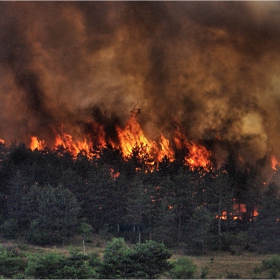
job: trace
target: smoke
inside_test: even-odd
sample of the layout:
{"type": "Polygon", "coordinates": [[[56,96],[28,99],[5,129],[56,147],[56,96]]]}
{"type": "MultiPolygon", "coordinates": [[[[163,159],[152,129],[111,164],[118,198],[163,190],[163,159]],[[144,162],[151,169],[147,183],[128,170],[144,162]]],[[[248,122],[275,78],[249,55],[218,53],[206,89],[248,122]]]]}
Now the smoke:
{"type": "Polygon", "coordinates": [[[0,110],[0,136],[7,141],[20,141],[29,142],[29,136],[35,135],[51,144],[54,134],[62,127],[68,133],[78,138],[89,132],[91,123],[98,121],[104,124],[106,132],[116,138],[114,127],[124,125],[132,108],[141,108],[139,119],[146,136],[154,141],[161,131],[167,138],[172,137],[175,122],[184,126],[188,140],[205,142],[213,152],[214,157],[218,159],[226,157],[229,149],[238,148],[238,152],[246,160],[253,162],[273,152],[280,159],[279,133],[280,115],[280,75],[280,18],[280,2],[209,2],[189,1],[168,2],[0,2],[0,38],[0,91],[1,95],[0,110]]]}

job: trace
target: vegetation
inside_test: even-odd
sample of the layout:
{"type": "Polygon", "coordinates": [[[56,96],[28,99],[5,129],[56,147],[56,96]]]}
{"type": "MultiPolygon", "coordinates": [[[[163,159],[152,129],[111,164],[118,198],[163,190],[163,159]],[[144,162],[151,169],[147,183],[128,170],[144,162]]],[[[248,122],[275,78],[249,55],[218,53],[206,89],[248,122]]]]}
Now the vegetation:
{"type": "Polygon", "coordinates": [[[174,267],[170,272],[170,278],[173,279],[193,279],[196,271],[197,267],[190,258],[180,258],[175,262],[173,263],[174,267]]]}
{"type": "MultiPolygon", "coordinates": [[[[40,151],[36,150],[32,151],[23,144],[7,146],[0,143],[0,233],[2,237],[10,239],[21,238],[24,242],[44,246],[69,244],[69,240],[76,234],[82,235],[83,254],[73,255],[70,258],[56,254],[45,256],[36,256],[38,263],[34,259],[30,258],[26,275],[34,278],[47,261],[53,261],[58,267],[57,275],[47,275],[52,278],[70,275],[73,259],[80,262],[81,272],[76,272],[85,277],[95,277],[96,273],[105,278],[124,278],[129,277],[154,278],[164,274],[168,270],[179,278],[190,273],[182,263],[174,263],[174,269],[167,260],[171,257],[170,249],[180,246],[188,256],[202,256],[214,252],[228,252],[239,255],[247,251],[262,253],[278,253],[280,248],[279,238],[280,200],[278,194],[279,185],[270,183],[264,188],[260,170],[265,158],[252,165],[238,162],[234,153],[229,155],[224,165],[218,168],[213,164],[213,168],[207,171],[200,169],[192,170],[183,163],[184,151],[176,151],[176,160],[170,163],[167,158],[154,169],[145,163],[145,158],[136,149],[132,157],[125,160],[119,152],[109,147],[99,151],[99,157],[88,158],[82,153],[75,158],[66,150],[61,147],[53,151],[47,149],[40,151]],[[108,240],[111,249],[105,249],[102,265],[92,266],[98,260],[90,260],[86,247],[92,234],[98,234],[108,240]],[[130,242],[133,246],[127,247],[126,242],[130,242]],[[159,259],[151,257],[154,253],[159,259]],[[258,210],[258,215],[253,214],[258,210]]],[[[22,273],[22,263],[14,256],[10,255],[14,262],[15,270],[12,274],[22,273]]],[[[203,278],[207,273],[208,264],[202,272],[193,271],[203,278]]],[[[228,277],[233,276],[234,272],[228,271],[228,277]]],[[[194,269],[191,263],[188,269],[194,269]]],[[[3,277],[11,276],[3,273],[3,277]]]]}
{"type": "Polygon", "coordinates": [[[268,272],[268,278],[273,279],[277,279],[280,272],[280,256],[278,255],[273,255],[271,258],[263,260],[261,266],[257,267],[254,269],[254,273],[256,273],[256,275],[265,271],[266,272],[268,272]]]}

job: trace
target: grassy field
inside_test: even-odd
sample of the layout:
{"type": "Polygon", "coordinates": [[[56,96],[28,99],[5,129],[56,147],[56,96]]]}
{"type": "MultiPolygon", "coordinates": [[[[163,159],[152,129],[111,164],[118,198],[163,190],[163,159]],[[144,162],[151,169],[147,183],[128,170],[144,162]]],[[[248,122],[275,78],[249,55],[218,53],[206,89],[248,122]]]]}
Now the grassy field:
{"type": "MultiPolygon", "coordinates": [[[[253,274],[253,270],[256,266],[260,266],[263,259],[271,257],[272,256],[249,252],[244,252],[240,255],[234,255],[224,252],[214,253],[201,256],[189,256],[197,266],[196,278],[201,278],[201,274],[204,269],[208,269],[207,279],[227,279],[225,278],[245,279],[256,278],[256,275],[253,274]]],[[[57,251],[67,255],[69,254],[69,250],[74,249],[83,252],[82,241],[81,237],[77,236],[71,240],[70,244],[62,246],[54,246],[40,247],[24,243],[19,240],[15,240],[9,241],[4,239],[0,239],[0,243],[5,247],[15,247],[24,253],[31,253],[57,251]]],[[[93,236],[90,243],[86,243],[86,253],[89,253],[93,251],[99,253],[100,258],[106,245],[106,241],[98,236],[93,236]]],[[[173,254],[170,260],[175,260],[182,257],[186,257],[179,248],[172,250],[173,254]]],[[[257,278],[267,278],[267,274],[258,274],[257,278]]]]}
{"type": "MultiPolygon", "coordinates": [[[[196,275],[197,278],[200,278],[203,268],[207,268],[209,272],[206,277],[211,279],[216,278],[223,279],[230,278],[241,279],[239,278],[247,279],[251,279],[256,277],[253,273],[254,268],[261,265],[262,260],[269,257],[269,255],[261,255],[259,254],[245,252],[238,256],[229,253],[225,253],[207,254],[209,255],[190,257],[193,261],[198,267],[196,275]]],[[[261,275],[257,275],[258,278],[267,278],[266,273],[261,275]]],[[[182,257],[182,255],[175,253],[172,258],[182,257]]]]}

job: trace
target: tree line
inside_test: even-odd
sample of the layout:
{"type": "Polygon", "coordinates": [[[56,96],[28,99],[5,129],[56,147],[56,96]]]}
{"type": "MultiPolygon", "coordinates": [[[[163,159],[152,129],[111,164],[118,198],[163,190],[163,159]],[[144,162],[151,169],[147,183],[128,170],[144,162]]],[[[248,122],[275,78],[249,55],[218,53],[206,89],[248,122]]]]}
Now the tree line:
{"type": "Polygon", "coordinates": [[[19,236],[31,243],[40,245],[63,244],[74,234],[82,233],[87,224],[94,232],[111,237],[120,237],[133,243],[142,243],[149,239],[164,244],[169,247],[181,245],[187,254],[202,254],[210,250],[226,250],[236,253],[244,249],[266,252],[274,252],[280,248],[278,237],[280,225],[280,203],[277,185],[273,183],[265,185],[260,171],[266,158],[261,159],[254,164],[245,163],[241,164],[234,153],[229,154],[227,161],[218,169],[213,162],[213,168],[206,172],[202,169],[192,170],[183,163],[184,155],[177,151],[176,161],[170,162],[167,157],[152,170],[149,164],[149,155],[143,153],[136,147],[132,156],[124,160],[120,152],[110,147],[99,150],[97,157],[89,158],[81,152],[75,159],[63,146],[53,150],[46,149],[32,151],[23,144],[13,144],[9,146],[0,143],[0,234],[7,238],[15,238],[19,236]],[[246,205],[246,212],[241,210],[241,205],[246,205]],[[258,215],[254,215],[257,209],[258,215]]]}

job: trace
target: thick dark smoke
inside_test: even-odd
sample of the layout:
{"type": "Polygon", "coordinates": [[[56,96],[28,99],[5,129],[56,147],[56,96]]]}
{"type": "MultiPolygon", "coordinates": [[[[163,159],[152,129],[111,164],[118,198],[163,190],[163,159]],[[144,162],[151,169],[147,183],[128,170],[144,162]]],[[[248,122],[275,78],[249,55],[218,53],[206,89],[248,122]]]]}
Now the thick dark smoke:
{"type": "Polygon", "coordinates": [[[80,140],[85,133],[90,134],[91,122],[103,122],[108,135],[117,141],[114,129],[115,125],[124,125],[132,108],[141,108],[140,121],[147,137],[154,140],[162,133],[167,137],[171,137],[174,130],[174,123],[182,123],[189,139],[195,141],[204,141],[212,150],[215,157],[220,160],[227,156],[229,149],[237,148],[241,157],[251,162],[273,153],[280,158],[280,77],[280,2],[243,2],[239,1],[195,2],[118,2],[0,2],[0,37],[0,90],[1,94],[0,111],[0,136],[8,142],[13,140],[29,142],[29,136],[36,135],[51,145],[54,134],[62,127],[68,133],[80,140]]]}

